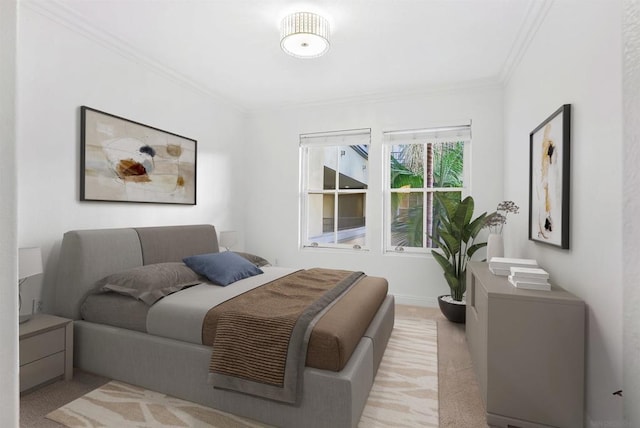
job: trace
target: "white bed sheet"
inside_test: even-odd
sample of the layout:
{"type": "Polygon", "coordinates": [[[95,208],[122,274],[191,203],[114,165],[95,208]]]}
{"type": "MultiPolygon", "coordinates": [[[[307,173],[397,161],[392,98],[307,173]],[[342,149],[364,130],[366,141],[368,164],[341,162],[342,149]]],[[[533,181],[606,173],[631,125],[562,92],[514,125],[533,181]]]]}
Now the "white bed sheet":
{"type": "Polygon", "coordinates": [[[151,334],[174,339],[198,344],[202,344],[202,326],[204,318],[211,308],[245,292],[292,273],[299,269],[269,266],[271,267],[261,267],[264,273],[238,281],[225,287],[215,285],[211,283],[203,283],[180,291],[165,297],[153,305],[148,312],[146,324],[147,332],[151,334]]]}

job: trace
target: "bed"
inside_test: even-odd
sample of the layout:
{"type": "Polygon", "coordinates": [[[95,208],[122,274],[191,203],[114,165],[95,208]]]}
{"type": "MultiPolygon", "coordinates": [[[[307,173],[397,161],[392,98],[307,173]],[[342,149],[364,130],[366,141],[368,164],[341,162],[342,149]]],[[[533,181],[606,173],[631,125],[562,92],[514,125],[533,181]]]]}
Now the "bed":
{"type": "MultiPolygon", "coordinates": [[[[139,300],[118,295],[117,309],[124,315],[111,321],[99,309],[111,305],[109,301],[91,299],[100,280],[116,273],[163,263],[180,262],[189,257],[219,252],[216,230],[211,224],[178,226],[84,230],[70,231],[64,234],[61,246],[56,283],[55,313],[74,320],[74,365],[81,369],[269,424],[284,427],[355,427],[358,423],[393,327],[394,317],[394,297],[386,293],[386,281],[381,278],[363,276],[341,294],[341,298],[318,310],[307,335],[308,349],[300,371],[300,386],[292,402],[211,386],[212,347],[185,336],[186,324],[202,322],[187,311],[169,323],[160,314],[187,295],[208,291],[215,286],[194,285],[160,299],[146,310],[139,300]],[[312,345],[315,336],[320,337],[321,345],[337,341],[338,356],[328,357],[312,345]],[[366,305],[367,299],[377,302],[369,318],[354,318],[354,313],[366,305]],[[360,322],[362,331],[353,342],[353,347],[345,352],[343,336],[349,336],[360,322]],[[369,298],[366,291],[383,282],[385,289],[383,297],[369,298]],[[153,317],[168,326],[165,330],[148,329],[153,317]],[[328,331],[348,322],[350,332],[328,331]],[[127,305],[139,307],[129,312],[127,305]]],[[[241,280],[225,289],[246,284],[258,277],[271,278],[289,277],[295,271],[276,267],[263,266],[261,275],[241,280]]]]}

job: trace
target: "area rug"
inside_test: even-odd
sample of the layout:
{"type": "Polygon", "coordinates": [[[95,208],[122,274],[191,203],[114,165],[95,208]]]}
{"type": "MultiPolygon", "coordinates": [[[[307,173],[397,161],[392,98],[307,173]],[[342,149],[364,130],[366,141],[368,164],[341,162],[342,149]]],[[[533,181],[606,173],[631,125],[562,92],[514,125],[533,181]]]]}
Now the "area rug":
{"type": "Polygon", "coordinates": [[[421,319],[400,319],[396,318],[394,328],[359,423],[359,428],[382,427],[406,428],[421,427],[439,427],[438,396],[437,326],[435,321],[421,319]]]}
{"type": "MultiPolygon", "coordinates": [[[[412,319],[396,319],[394,328],[359,424],[359,428],[390,427],[438,427],[437,330],[435,321],[412,319]]],[[[244,428],[267,427],[264,424],[117,381],[112,381],[50,413],[46,417],[67,427],[93,427],[152,428],[161,427],[244,428]]]]}

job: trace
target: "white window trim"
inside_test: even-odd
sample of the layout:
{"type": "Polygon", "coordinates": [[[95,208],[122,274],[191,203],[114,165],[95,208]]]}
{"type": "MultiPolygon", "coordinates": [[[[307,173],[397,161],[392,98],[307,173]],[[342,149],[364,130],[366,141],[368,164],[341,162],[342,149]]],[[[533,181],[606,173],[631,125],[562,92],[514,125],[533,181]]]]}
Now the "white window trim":
{"type": "MultiPolygon", "coordinates": [[[[340,189],[337,184],[335,189],[308,189],[308,169],[305,164],[308,159],[307,148],[325,146],[329,147],[353,145],[366,145],[371,149],[371,128],[364,128],[340,131],[300,134],[299,155],[299,175],[300,179],[298,233],[300,249],[311,250],[322,249],[360,251],[368,251],[370,239],[368,226],[365,222],[365,245],[357,245],[333,243],[324,243],[310,242],[307,237],[308,229],[306,223],[308,219],[308,194],[332,194],[336,196],[336,203],[340,194],[364,194],[367,201],[365,211],[365,218],[368,219],[370,206],[369,199],[370,185],[365,189],[340,189]]],[[[338,216],[337,212],[339,204],[334,203],[334,222],[338,222],[338,216]]],[[[334,223],[334,232],[337,236],[337,228],[334,223]]],[[[336,162],[338,166],[341,158],[338,156],[336,162]]],[[[336,173],[336,185],[340,175],[336,173]]]]}
{"type": "MultiPolygon", "coordinates": [[[[383,224],[382,251],[386,254],[410,255],[431,254],[431,247],[404,247],[391,245],[391,193],[400,193],[422,192],[425,196],[429,192],[444,191],[461,192],[462,199],[470,194],[471,163],[471,122],[467,125],[451,126],[406,130],[383,131],[382,142],[382,162],[383,224]],[[422,143],[439,143],[451,141],[462,141],[464,161],[463,168],[463,180],[464,186],[460,188],[415,188],[404,190],[390,190],[390,162],[391,150],[394,145],[422,143]],[[388,136],[401,136],[401,141],[389,139],[388,136]]],[[[426,235],[426,226],[427,216],[423,217],[424,224],[423,229],[426,235]]]]}

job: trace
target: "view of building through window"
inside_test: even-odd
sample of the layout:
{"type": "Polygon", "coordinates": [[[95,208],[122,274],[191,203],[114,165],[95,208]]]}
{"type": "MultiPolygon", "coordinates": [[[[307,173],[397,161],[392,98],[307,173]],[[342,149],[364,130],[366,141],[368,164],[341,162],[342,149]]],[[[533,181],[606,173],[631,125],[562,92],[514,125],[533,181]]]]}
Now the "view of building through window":
{"type": "Polygon", "coordinates": [[[339,134],[322,135],[301,136],[303,183],[303,201],[302,236],[304,246],[330,246],[356,248],[364,247],[367,243],[366,222],[367,194],[369,178],[368,155],[369,129],[339,134]],[[361,144],[343,144],[357,142],[361,144]]]}

